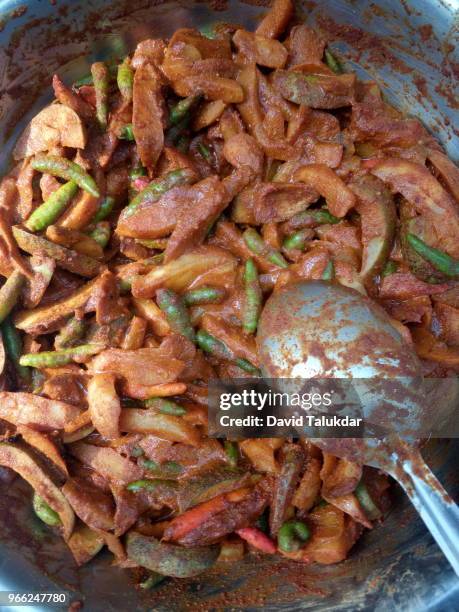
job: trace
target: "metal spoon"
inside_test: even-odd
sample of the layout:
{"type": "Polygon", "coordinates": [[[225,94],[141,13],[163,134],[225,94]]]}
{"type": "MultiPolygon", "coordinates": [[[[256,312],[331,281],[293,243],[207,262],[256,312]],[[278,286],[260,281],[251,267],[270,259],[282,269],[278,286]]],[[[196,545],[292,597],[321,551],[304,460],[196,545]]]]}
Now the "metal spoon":
{"type": "Polygon", "coordinates": [[[434,397],[442,399],[441,405],[425,401],[420,362],[411,347],[396,328],[388,315],[379,305],[352,289],[323,281],[306,281],[292,285],[288,285],[270,297],[264,308],[258,328],[257,341],[264,378],[275,379],[304,379],[319,378],[352,379],[361,400],[364,420],[381,428],[387,435],[383,438],[314,438],[314,443],[328,453],[384,470],[399,482],[459,577],[459,509],[427,466],[415,445],[406,441],[424,437],[434,414],[442,413],[442,418],[458,406],[458,379],[445,379],[436,385],[434,397]]]}

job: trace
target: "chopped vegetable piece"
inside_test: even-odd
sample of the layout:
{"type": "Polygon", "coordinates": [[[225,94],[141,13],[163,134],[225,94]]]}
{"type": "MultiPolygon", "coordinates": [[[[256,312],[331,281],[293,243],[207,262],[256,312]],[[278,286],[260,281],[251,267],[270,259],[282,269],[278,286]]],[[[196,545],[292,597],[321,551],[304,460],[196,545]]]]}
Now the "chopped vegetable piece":
{"type": "Polygon", "coordinates": [[[384,268],[381,273],[381,275],[383,278],[398,271],[398,263],[393,260],[389,260],[384,267],[384,268]]]}
{"type": "Polygon", "coordinates": [[[281,450],[281,463],[279,475],[277,476],[273,494],[273,498],[270,510],[269,523],[271,536],[275,537],[287,517],[287,512],[292,500],[294,492],[299,480],[299,476],[303,466],[304,458],[304,454],[302,448],[297,444],[290,443],[284,446],[281,450]]]}
{"type": "Polygon", "coordinates": [[[133,90],[134,72],[131,66],[130,58],[126,58],[118,67],[117,74],[117,84],[120,92],[124,101],[127,103],[132,102],[133,90]]]}
{"type": "Polygon", "coordinates": [[[239,459],[239,452],[237,444],[226,439],[224,443],[225,452],[227,456],[229,464],[234,468],[237,467],[239,459]]]}
{"type": "Polygon", "coordinates": [[[96,99],[96,114],[100,127],[105,130],[107,126],[108,118],[108,101],[109,79],[110,79],[107,65],[102,62],[97,62],[92,64],[91,69],[96,99]]]}
{"type": "Polygon", "coordinates": [[[236,358],[232,352],[228,348],[225,344],[207,332],[201,329],[196,333],[196,340],[199,346],[203,351],[216,356],[217,358],[234,362],[240,368],[256,376],[260,375],[260,370],[246,359],[242,358],[236,358]]]}
{"type": "Polygon", "coordinates": [[[455,278],[459,276],[459,260],[454,259],[444,252],[429,246],[419,238],[412,234],[407,234],[407,240],[410,246],[422,257],[428,261],[438,270],[448,277],[455,278]]]}
{"type": "Polygon", "coordinates": [[[268,246],[257,232],[252,228],[248,228],[243,235],[244,240],[249,249],[254,253],[265,257],[273,264],[282,268],[288,268],[288,263],[284,258],[281,253],[268,246]]]}
{"type": "Polygon", "coordinates": [[[15,445],[4,442],[0,444],[0,465],[11,468],[30,484],[35,491],[52,510],[56,512],[61,522],[64,537],[67,541],[72,532],[74,524],[75,518],[73,511],[63,494],[43,470],[27,452],[15,445]]]}
{"type": "MultiPolygon", "coordinates": [[[[141,491],[155,491],[159,487],[165,485],[165,481],[157,478],[158,479],[145,479],[139,480],[129,483],[125,488],[130,491],[135,493],[141,491]]],[[[167,486],[171,488],[177,488],[176,483],[168,482],[167,486]]]]}
{"type": "Polygon", "coordinates": [[[83,86],[88,85],[92,85],[93,83],[93,78],[91,74],[88,74],[73,82],[73,86],[77,89],[78,89],[83,86]]]}
{"type": "Polygon", "coordinates": [[[111,230],[109,222],[99,222],[93,230],[89,233],[89,237],[96,241],[98,245],[104,249],[110,241],[111,234],[111,230]]]}
{"type": "Polygon", "coordinates": [[[321,279],[323,280],[327,280],[329,281],[334,280],[335,276],[335,270],[334,265],[332,260],[330,259],[327,264],[323,273],[322,274],[321,279]]]}
{"type": "Polygon", "coordinates": [[[325,57],[325,61],[328,67],[336,74],[342,74],[343,70],[342,66],[340,62],[332,52],[327,48],[326,48],[324,52],[325,57]]]}
{"type": "Polygon", "coordinates": [[[19,364],[19,360],[22,354],[23,346],[21,336],[9,317],[2,322],[1,331],[6,354],[13,364],[18,375],[23,382],[27,384],[30,383],[31,375],[31,371],[27,368],[19,364]]]}
{"type": "Polygon", "coordinates": [[[190,290],[183,295],[183,299],[186,306],[192,306],[204,304],[214,304],[219,303],[226,297],[226,292],[224,289],[217,287],[203,286],[196,289],[190,290]]]}
{"type": "Polygon", "coordinates": [[[41,368],[48,368],[59,367],[70,363],[73,361],[81,361],[88,357],[96,354],[103,350],[103,346],[98,344],[87,344],[60,350],[26,354],[21,357],[19,361],[20,365],[41,368]]]}
{"type": "Polygon", "coordinates": [[[185,421],[182,417],[158,413],[152,410],[130,408],[122,410],[120,418],[120,429],[124,432],[151,434],[175,442],[180,442],[194,446],[198,446],[201,438],[199,431],[189,423],[185,421]]]}
{"type": "Polygon", "coordinates": [[[59,350],[74,346],[76,345],[83,336],[86,330],[86,323],[83,319],[79,319],[75,317],[71,317],[61,329],[55,338],[54,344],[56,349],[59,350]]]}
{"type": "Polygon", "coordinates": [[[135,167],[130,171],[129,176],[130,180],[133,181],[139,178],[144,177],[147,175],[146,167],[145,169],[144,167],[139,165],[135,167]]]}
{"type": "Polygon", "coordinates": [[[360,504],[363,509],[369,520],[376,520],[381,518],[382,514],[380,510],[376,505],[372,499],[363,481],[361,481],[357,486],[354,492],[360,504]]]}
{"type": "Polygon", "coordinates": [[[190,112],[200,99],[202,97],[199,95],[193,95],[179,101],[176,105],[171,108],[169,115],[169,124],[173,126],[178,124],[185,119],[189,120],[190,116],[190,112]]]}
{"type": "Polygon", "coordinates": [[[245,297],[242,316],[242,323],[244,331],[250,334],[256,331],[262,306],[262,294],[256,265],[252,259],[249,259],[245,265],[244,279],[245,291],[245,297]]]}
{"type": "Polygon", "coordinates": [[[78,565],[83,565],[94,557],[104,547],[104,540],[100,534],[93,530],[83,523],[79,523],[75,528],[72,535],[67,543],[78,565]]]}
{"type": "Polygon", "coordinates": [[[182,416],[187,413],[186,409],[172,401],[161,398],[156,397],[144,401],[144,405],[148,408],[153,408],[157,410],[161,413],[166,414],[177,416],[182,416]]]}
{"type": "Polygon", "coordinates": [[[186,307],[181,299],[176,293],[169,289],[159,289],[157,292],[157,302],[159,307],[166,315],[169,324],[172,330],[183,335],[190,340],[194,342],[195,334],[186,307]]]}
{"type": "Polygon", "coordinates": [[[160,179],[153,181],[135,197],[123,211],[121,216],[126,218],[134,214],[140,205],[147,203],[151,204],[157,201],[161,196],[163,194],[176,186],[188,183],[192,180],[193,176],[187,169],[178,169],[169,173],[160,179]]]}
{"type": "Polygon", "coordinates": [[[285,239],[282,246],[286,249],[292,249],[305,250],[306,245],[310,238],[310,234],[308,230],[300,230],[292,234],[285,239]]]}
{"type": "Polygon", "coordinates": [[[91,277],[95,276],[102,271],[102,264],[93,258],[82,254],[75,251],[54,243],[40,236],[29,233],[16,226],[13,229],[13,234],[20,248],[31,254],[44,254],[56,260],[61,267],[73,273],[86,277],[91,277]]]}
{"type": "Polygon", "coordinates": [[[25,281],[25,276],[16,269],[7,279],[6,281],[0,289],[0,324],[4,321],[16,304],[25,281]]]}
{"type": "Polygon", "coordinates": [[[135,141],[132,124],[131,124],[124,125],[119,134],[119,138],[125,140],[131,141],[135,141]]]}
{"type": "Polygon", "coordinates": [[[115,203],[115,199],[110,196],[106,196],[102,201],[96,214],[92,220],[95,223],[105,220],[111,213],[113,209],[115,203]]]}
{"type": "Polygon", "coordinates": [[[272,554],[276,552],[276,547],[273,541],[262,531],[256,528],[252,527],[247,527],[245,528],[239,529],[236,533],[249,544],[255,548],[265,553],[272,554]]]}
{"type": "Polygon", "coordinates": [[[145,536],[132,530],[127,536],[126,551],[129,559],[150,570],[169,576],[182,578],[195,576],[209,569],[216,561],[219,555],[220,547],[216,545],[210,546],[202,546],[194,548],[187,548],[160,541],[153,537],[145,536]]]}
{"type": "Polygon", "coordinates": [[[70,201],[76,193],[78,189],[78,185],[73,181],[69,181],[51,194],[47,201],[34,210],[25,223],[26,228],[34,232],[43,230],[56,221],[61,214],[68,205],[70,201]]]}
{"type": "Polygon", "coordinates": [[[69,181],[74,181],[80,187],[95,197],[99,197],[99,191],[95,181],[80,165],[65,158],[53,155],[48,155],[38,154],[32,161],[32,167],[37,171],[59,177],[69,181]]]}
{"type": "Polygon", "coordinates": [[[33,507],[34,511],[38,518],[48,525],[53,526],[61,525],[61,521],[58,514],[36,493],[34,493],[33,500],[33,507]]]}
{"type": "Polygon", "coordinates": [[[286,552],[291,552],[296,551],[303,547],[304,545],[310,537],[310,531],[308,527],[304,522],[296,520],[292,520],[284,523],[279,530],[278,535],[278,544],[280,549],[286,552]]]}

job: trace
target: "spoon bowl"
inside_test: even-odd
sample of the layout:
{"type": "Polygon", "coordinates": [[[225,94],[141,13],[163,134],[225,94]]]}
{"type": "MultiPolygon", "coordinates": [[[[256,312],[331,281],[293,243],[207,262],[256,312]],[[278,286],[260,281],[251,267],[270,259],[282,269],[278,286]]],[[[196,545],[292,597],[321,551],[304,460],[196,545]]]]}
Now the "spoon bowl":
{"type": "MultiPolygon", "coordinates": [[[[312,441],[324,451],[349,460],[374,466],[387,472],[400,483],[458,575],[459,571],[459,510],[425,463],[416,445],[406,443],[426,436],[426,432],[433,427],[434,415],[441,421],[458,405],[458,382],[456,378],[446,378],[432,388],[435,393],[428,395],[422,376],[421,365],[412,347],[395,326],[394,322],[378,304],[354,290],[340,285],[323,281],[307,281],[285,286],[269,298],[263,310],[258,329],[257,340],[263,377],[272,379],[281,390],[292,390],[291,379],[298,380],[299,387],[306,379],[321,379],[322,383],[331,383],[331,379],[348,379],[359,397],[363,421],[383,433],[373,437],[345,438],[314,437],[312,441]]],[[[299,433],[311,437],[308,430],[299,433]]]]}

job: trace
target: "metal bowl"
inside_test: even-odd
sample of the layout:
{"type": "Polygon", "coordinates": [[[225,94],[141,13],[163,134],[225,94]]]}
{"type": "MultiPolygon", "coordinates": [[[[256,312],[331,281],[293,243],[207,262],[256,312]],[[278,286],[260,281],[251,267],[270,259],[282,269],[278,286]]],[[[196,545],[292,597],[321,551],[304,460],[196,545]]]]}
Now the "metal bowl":
{"type": "MultiPolygon", "coordinates": [[[[384,524],[365,534],[345,562],[331,566],[308,566],[261,556],[247,556],[243,561],[185,581],[166,581],[159,589],[149,592],[134,589],[130,572],[111,566],[111,556],[102,554],[87,566],[77,569],[66,546],[33,516],[30,503],[31,491],[27,484],[17,481],[11,488],[0,484],[0,590],[31,591],[66,591],[72,600],[81,600],[90,611],[223,609],[250,610],[260,607],[269,611],[292,610],[363,610],[386,611],[458,610],[459,583],[411,506],[398,491],[394,491],[394,507],[384,524]]],[[[6,171],[13,142],[28,119],[50,99],[51,74],[56,71],[66,78],[78,78],[87,73],[91,61],[124,56],[143,38],[169,35],[179,27],[203,26],[218,21],[232,22],[251,28],[269,3],[258,0],[227,0],[162,2],[153,0],[91,0],[68,2],[57,0],[1,0],[0,5],[0,76],[1,80],[0,123],[2,138],[0,168],[6,171]]],[[[457,53],[457,0],[376,0],[371,3],[361,0],[322,0],[297,3],[298,17],[317,27],[328,30],[333,47],[362,78],[377,79],[390,101],[404,111],[421,118],[434,135],[439,138],[453,159],[459,159],[459,136],[454,127],[458,97],[454,87],[454,69],[459,65],[457,53]]],[[[452,494],[459,494],[457,471],[458,440],[438,441],[425,449],[429,463],[452,494]]]]}

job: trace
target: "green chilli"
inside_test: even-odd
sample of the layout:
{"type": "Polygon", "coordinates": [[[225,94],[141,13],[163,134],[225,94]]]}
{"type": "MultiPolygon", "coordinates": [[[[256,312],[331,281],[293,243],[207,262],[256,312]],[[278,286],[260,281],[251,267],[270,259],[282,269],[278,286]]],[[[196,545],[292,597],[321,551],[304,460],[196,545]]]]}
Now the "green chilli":
{"type": "Polygon", "coordinates": [[[132,101],[133,93],[133,88],[134,72],[131,66],[129,58],[127,58],[118,66],[117,73],[117,82],[118,88],[124,101],[128,103],[132,101]]]}
{"type": "Polygon", "coordinates": [[[97,62],[92,64],[91,68],[91,72],[93,79],[96,101],[96,116],[100,126],[104,131],[107,127],[108,119],[108,96],[110,76],[108,68],[104,62],[97,62]]]}
{"type": "Polygon", "coordinates": [[[190,119],[189,116],[185,116],[179,123],[170,127],[167,131],[165,135],[165,141],[168,146],[177,146],[181,139],[186,135],[190,119]]]}
{"type": "Polygon", "coordinates": [[[226,345],[215,337],[204,330],[200,329],[196,335],[196,340],[199,347],[205,352],[215,356],[215,357],[226,360],[233,360],[233,355],[226,345]]]}
{"type": "Polygon", "coordinates": [[[174,126],[186,119],[189,121],[190,110],[194,107],[201,98],[201,95],[193,95],[181,100],[171,108],[169,115],[169,125],[174,126]]]}
{"type": "Polygon", "coordinates": [[[278,545],[280,549],[286,552],[293,552],[298,550],[303,547],[305,543],[310,537],[310,531],[308,527],[304,522],[296,520],[292,520],[284,523],[279,530],[278,535],[278,545]]]}
{"type": "Polygon", "coordinates": [[[309,229],[299,230],[286,237],[283,243],[283,247],[286,249],[294,249],[303,251],[305,248],[310,236],[309,229]]]}
{"type": "Polygon", "coordinates": [[[115,202],[114,198],[110,196],[106,196],[102,201],[100,205],[98,210],[92,220],[93,224],[104,220],[110,215],[113,210],[115,202]]]}
{"type": "MultiPolygon", "coordinates": [[[[140,480],[134,481],[130,483],[126,486],[126,489],[132,492],[147,491],[154,491],[165,484],[164,480],[158,479],[142,479],[140,480]]],[[[169,483],[172,485],[174,483],[169,483]]]]}
{"type": "Polygon", "coordinates": [[[102,220],[102,222],[97,223],[95,227],[88,235],[100,245],[104,249],[110,241],[111,234],[111,230],[110,223],[102,220]]]}
{"type": "Polygon", "coordinates": [[[377,520],[382,516],[382,512],[380,510],[373,501],[363,481],[360,481],[355,490],[354,493],[357,499],[369,520],[377,520]]]}
{"type": "Polygon", "coordinates": [[[133,130],[133,126],[132,124],[128,124],[124,126],[123,126],[118,137],[118,138],[122,140],[135,141],[135,138],[133,130]]]}
{"type": "Polygon", "coordinates": [[[261,371],[248,360],[244,358],[236,358],[233,363],[246,372],[256,377],[260,377],[261,375],[261,371]]]}
{"type": "Polygon", "coordinates": [[[187,413],[186,409],[181,406],[170,400],[165,399],[157,397],[153,397],[143,401],[144,406],[148,408],[153,408],[157,410],[161,413],[176,416],[182,416],[187,413]]]}
{"type": "Polygon", "coordinates": [[[78,343],[85,333],[86,329],[86,323],[83,319],[79,319],[75,317],[71,317],[60,330],[56,336],[54,342],[54,347],[58,350],[71,347],[78,343]]]}
{"type": "Polygon", "coordinates": [[[77,88],[77,89],[83,86],[88,85],[92,85],[93,83],[93,79],[92,75],[88,74],[73,82],[73,87],[77,88]]]}
{"type": "Polygon", "coordinates": [[[147,169],[142,166],[137,166],[133,168],[132,168],[130,172],[129,173],[129,179],[132,181],[136,179],[147,175],[147,169]]]}
{"type": "Polygon", "coordinates": [[[1,326],[1,330],[6,353],[8,357],[13,364],[18,375],[26,384],[30,383],[31,377],[31,370],[28,368],[20,365],[19,362],[23,349],[22,339],[20,334],[12,322],[10,317],[7,317],[3,322],[1,326]]]}
{"type": "Polygon", "coordinates": [[[47,351],[36,353],[31,353],[23,355],[19,361],[20,365],[38,368],[50,368],[63,366],[80,359],[97,354],[104,348],[99,344],[87,344],[54,351],[47,351]]]}
{"type": "Polygon", "coordinates": [[[14,270],[0,289],[0,324],[4,321],[16,304],[25,281],[25,277],[19,270],[14,270]]]}
{"type": "Polygon", "coordinates": [[[276,250],[267,245],[263,239],[254,228],[247,228],[243,234],[243,238],[247,246],[254,254],[262,256],[275,265],[282,268],[288,268],[288,263],[279,251],[276,250]]]}
{"type": "Polygon", "coordinates": [[[204,351],[220,359],[230,361],[245,371],[256,376],[260,376],[260,370],[249,361],[243,358],[236,358],[230,349],[221,341],[201,328],[196,335],[196,340],[199,347],[204,351]]]}
{"type": "Polygon", "coordinates": [[[176,293],[169,289],[159,289],[156,294],[156,300],[159,307],[165,314],[168,322],[173,331],[181,334],[190,340],[195,341],[195,333],[191,323],[188,311],[183,301],[176,293]]]}
{"type": "Polygon", "coordinates": [[[329,260],[320,279],[329,281],[334,280],[335,276],[335,270],[334,265],[332,260],[329,260]]]}
{"type": "Polygon", "coordinates": [[[326,48],[324,53],[325,57],[325,62],[330,69],[336,74],[342,74],[343,70],[342,66],[340,62],[332,52],[327,48],[326,48]]]}
{"type": "Polygon", "coordinates": [[[122,216],[126,218],[134,214],[137,209],[141,204],[148,203],[153,203],[160,199],[162,195],[174,187],[180,185],[191,182],[193,175],[189,169],[182,168],[170,172],[161,178],[154,180],[139,193],[135,197],[122,212],[122,216]]]}
{"type": "Polygon", "coordinates": [[[37,154],[31,164],[34,169],[40,172],[50,174],[57,177],[62,178],[68,181],[74,181],[80,187],[95,197],[99,197],[100,195],[97,185],[93,178],[78,164],[60,156],[37,154]]]}
{"type": "Polygon", "coordinates": [[[413,250],[424,259],[430,263],[435,268],[446,276],[453,278],[459,276],[459,260],[456,260],[444,252],[429,246],[419,238],[413,234],[408,233],[406,238],[408,243],[413,250]]]}
{"type": "Polygon", "coordinates": [[[61,521],[58,514],[36,493],[34,493],[33,500],[33,509],[37,517],[46,524],[50,526],[56,526],[61,525],[61,521]]]}
{"type": "Polygon", "coordinates": [[[335,224],[340,223],[341,219],[332,215],[327,209],[323,208],[319,209],[306,210],[296,214],[290,220],[291,225],[294,227],[313,227],[317,225],[328,224],[335,224]]]}
{"type": "Polygon", "coordinates": [[[211,161],[211,152],[208,146],[201,142],[199,142],[197,146],[198,150],[201,155],[206,161],[210,163],[211,161]]]}
{"type": "Polygon", "coordinates": [[[398,268],[398,263],[393,260],[389,260],[385,265],[381,273],[381,277],[385,277],[397,272],[398,268]]]}
{"type": "Polygon", "coordinates": [[[72,180],[63,185],[53,192],[47,200],[36,209],[32,213],[24,224],[26,228],[33,232],[42,231],[55,222],[65,209],[78,191],[78,186],[76,182],[72,180]]]}
{"type": "Polygon", "coordinates": [[[245,265],[244,276],[244,285],[245,293],[242,312],[242,325],[245,332],[251,334],[255,332],[257,328],[258,322],[262,307],[262,293],[259,281],[258,271],[256,265],[252,259],[248,259],[245,265]]]}
{"type": "Polygon", "coordinates": [[[232,468],[236,468],[238,464],[239,458],[239,452],[238,447],[236,443],[225,439],[224,445],[225,453],[228,459],[229,464],[232,468]]]}
{"type": "Polygon", "coordinates": [[[161,238],[157,239],[136,239],[136,242],[141,245],[151,249],[163,250],[166,248],[167,244],[167,239],[161,238]]]}
{"type": "Polygon", "coordinates": [[[225,290],[219,287],[204,286],[185,292],[183,298],[185,305],[190,306],[205,304],[213,304],[220,303],[225,298],[226,294],[225,290]]]}

